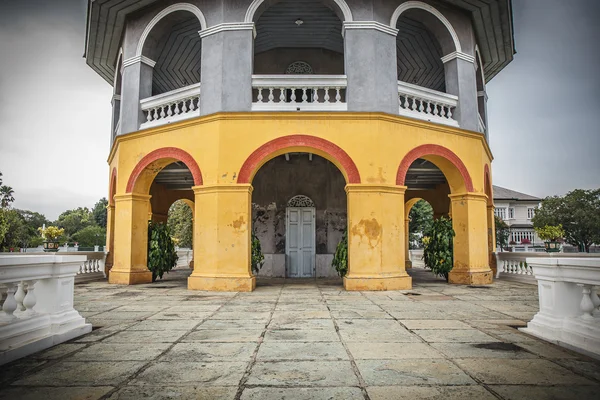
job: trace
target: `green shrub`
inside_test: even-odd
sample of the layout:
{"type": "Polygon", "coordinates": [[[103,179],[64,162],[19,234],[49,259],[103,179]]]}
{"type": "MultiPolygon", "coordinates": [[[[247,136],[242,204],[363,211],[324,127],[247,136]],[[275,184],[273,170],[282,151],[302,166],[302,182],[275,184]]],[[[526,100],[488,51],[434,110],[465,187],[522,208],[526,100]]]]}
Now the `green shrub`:
{"type": "Polygon", "coordinates": [[[452,227],[452,220],[442,217],[433,221],[432,226],[426,238],[423,239],[424,246],[424,254],[423,256],[426,267],[431,269],[434,274],[438,276],[443,276],[448,282],[448,275],[453,267],[453,239],[455,233],[452,227]]]}
{"type": "Polygon", "coordinates": [[[148,268],[152,273],[152,281],[154,282],[158,276],[158,278],[162,279],[164,273],[170,271],[176,264],[178,257],[176,253],[174,243],[172,239],[167,225],[163,223],[155,223],[150,221],[148,228],[148,268]]]}
{"type": "Polygon", "coordinates": [[[251,262],[252,272],[257,274],[264,263],[264,255],[262,252],[260,241],[256,235],[252,232],[251,239],[251,262]]]}
{"type": "Polygon", "coordinates": [[[564,237],[565,233],[563,229],[562,224],[557,225],[559,226],[546,225],[543,227],[538,227],[534,228],[534,229],[540,238],[545,241],[555,241],[564,237]]]}
{"type": "Polygon", "coordinates": [[[345,231],[343,235],[341,240],[337,246],[336,251],[334,257],[332,261],[332,265],[336,270],[339,276],[343,277],[347,274],[348,270],[348,248],[347,231],[345,231]]]}

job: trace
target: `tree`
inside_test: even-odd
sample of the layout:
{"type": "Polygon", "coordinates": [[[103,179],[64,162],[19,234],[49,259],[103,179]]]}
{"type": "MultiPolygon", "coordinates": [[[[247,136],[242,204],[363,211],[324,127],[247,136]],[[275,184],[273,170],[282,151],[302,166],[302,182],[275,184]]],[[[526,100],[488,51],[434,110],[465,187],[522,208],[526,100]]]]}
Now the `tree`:
{"type": "Polygon", "coordinates": [[[94,225],[95,223],[92,213],[87,207],[80,207],[76,209],[63,212],[55,223],[59,227],[65,229],[65,234],[69,240],[72,240],[72,235],[86,227],[94,225]]]}
{"type": "Polygon", "coordinates": [[[107,226],[107,209],[108,203],[107,199],[103,197],[97,202],[92,210],[93,218],[95,222],[99,227],[106,228],[107,226]]]}
{"type": "Polygon", "coordinates": [[[4,240],[5,236],[8,231],[9,227],[8,219],[6,214],[6,210],[2,208],[0,208],[0,252],[2,248],[1,244],[4,240]]]}
{"type": "Polygon", "coordinates": [[[433,221],[433,210],[430,204],[423,200],[419,200],[414,204],[409,213],[409,246],[415,246],[414,243],[420,243],[422,238],[431,228],[433,221]]]}
{"type": "Polygon", "coordinates": [[[21,215],[16,210],[8,209],[3,209],[3,213],[6,220],[7,229],[3,239],[0,244],[0,248],[4,250],[17,249],[23,247],[27,247],[30,238],[27,225],[21,215]]]}
{"type": "Polygon", "coordinates": [[[508,225],[500,218],[498,216],[494,216],[495,222],[496,243],[500,248],[502,252],[507,245],[510,234],[510,229],[508,225]]]}
{"type": "Polygon", "coordinates": [[[177,241],[179,247],[188,248],[192,248],[193,238],[193,214],[191,208],[183,201],[179,200],[172,204],[168,212],[168,217],[167,224],[170,232],[177,241]]]}
{"type": "Polygon", "coordinates": [[[548,197],[542,201],[541,206],[536,212],[532,221],[535,228],[542,228],[545,226],[555,226],[562,225],[565,232],[565,238],[568,243],[578,246],[581,251],[589,252],[591,244],[596,243],[600,243],[600,189],[592,190],[575,189],[564,196],[554,196],[548,197]]]}
{"type": "Polygon", "coordinates": [[[3,175],[0,171],[0,207],[3,208],[8,208],[13,201],[14,203],[14,191],[10,186],[6,186],[2,184],[3,182],[2,177],[3,175]]]}
{"type": "Polygon", "coordinates": [[[92,247],[96,245],[103,245],[106,241],[106,229],[100,226],[94,226],[88,226],[77,232],[72,236],[72,240],[78,243],[79,246],[84,247],[92,247]]]}

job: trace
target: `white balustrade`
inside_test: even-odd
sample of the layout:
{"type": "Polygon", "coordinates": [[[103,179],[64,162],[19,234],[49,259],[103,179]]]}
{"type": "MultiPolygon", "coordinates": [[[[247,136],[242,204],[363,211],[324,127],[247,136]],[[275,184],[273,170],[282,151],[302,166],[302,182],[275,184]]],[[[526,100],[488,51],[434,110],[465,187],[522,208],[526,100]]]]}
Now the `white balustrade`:
{"type": "Polygon", "coordinates": [[[144,129],[162,125],[200,116],[200,96],[201,84],[197,83],[183,88],[178,89],[141,100],[140,102],[146,121],[140,125],[140,129],[144,129]]]}
{"type": "Polygon", "coordinates": [[[547,253],[519,252],[496,252],[497,267],[496,278],[500,278],[501,274],[511,276],[519,276],[529,278],[533,283],[533,270],[527,262],[527,258],[536,257],[548,257],[547,253]]]}
{"type": "Polygon", "coordinates": [[[577,258],[561,257],[547,257],[545,258],[527,258],[527,263],[533,267],[533,271],[538,284],[538,291],[540,310],[522,331],[543,339],[584,353],[600,359],[600,299],[596,288],[600,285],[600,257],[581,257],[577,258]]]}
{"type": "Polygon", "coordinates": [[[398,80],[399,114],[404,116],[457,127],[459,126],[457,121],[453,118],[453,114],[458,104],[458,97],[456,96],[400,81],[398,80]]]}
{"type": "Polygon", "coordinates": [[[86,256],[49,254],[39,255],[6,254],[0,255],[0,290],[3,308],[0,312],[0,365],[74,338],[91,331],[91,324],[86,324],[84,318],[73,308],[74,278],[81,266],[86,260],[86,256]]]}
{"type": "Polygon", "coordinates": [[[253,97],[252,111],[347,111],[346,95],[347,79],[345,75],[293,75],[253,75],[252,79],[253,97]]]}
{"type": "Polygon", "coordinates": [[[176,249],[178,258],[176,266],[176,268],[183,268],[185,269],[190,268],[190,263],[193,259],[193,250],[188,248],[178,248],[176,249]]]}

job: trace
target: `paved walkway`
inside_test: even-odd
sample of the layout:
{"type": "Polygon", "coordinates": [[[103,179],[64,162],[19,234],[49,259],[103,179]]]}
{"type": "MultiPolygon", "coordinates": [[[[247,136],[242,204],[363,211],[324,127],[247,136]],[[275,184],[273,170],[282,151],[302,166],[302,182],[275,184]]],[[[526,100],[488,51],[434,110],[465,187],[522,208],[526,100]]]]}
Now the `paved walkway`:
{"type": "Polygon", "coordinates": [[[537,311],[536,286],[500,281],[489,287],[475,287],[448,285],[424,270],[414,269],[410,272],[415,278],[414,290],[393,292],[344,292],[339,281],[316,282],[262,280],[254,293],[223,293],[193,292],[186,289],[187,271],[173,271],[163,282],[132,287],[116,286],[101,282],[76,286],[76,307],[95,326],[92,333],[0,368],[0,399],[12,399],[176,399],[412,399],[591,399],[600,397],[600,363],[520,333],[513,326],[523,326],[537,311]]]}

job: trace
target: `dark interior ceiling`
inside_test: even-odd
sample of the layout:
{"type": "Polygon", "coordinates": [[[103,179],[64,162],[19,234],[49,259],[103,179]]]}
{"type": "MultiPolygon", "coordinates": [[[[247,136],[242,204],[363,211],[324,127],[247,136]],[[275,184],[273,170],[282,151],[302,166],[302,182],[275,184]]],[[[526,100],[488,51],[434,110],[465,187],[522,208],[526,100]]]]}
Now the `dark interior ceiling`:
{"type": "Polygon", "coordinates": [[[407,172],[405,183],[409,190],[426,190],[435,189],[437,185],[447,183],[445,176],[439,168],[432,163],[423,159],[416,159],[411,165],[407,172]]]}
{"type": "Polygon", "coordinates": [[[322,48],[340,53],[343,53],[342,23],[335,13],[320,1],[306,1],[284,0],[268,8],[259,18],[256,24],[255,54],[277,48],[322,48]],[[303,24],[297,25],[296,20],[301,20],[303,24]]]}
{"type": "Polygon", "coordinates": [[[397,50],[398,80],[429,88],[438,91],[445,92],[445,81],[444,68],[441,58],[443,54],[440,46],[437,40],[425,26],[420,22],[407,16],[401,16],[396,27],[399,31],[396,42],[397,50]]]}
{"type": "Polygon", "coordinates": [[[190,171],[183,162],[175,162],[170,164],[160,171],[154,179],[154,183],[159,184],[170,190],[189,190],[194,184],[194,179],[190,171]]]}
{"type": "Polygon", "coordinates": [[[199,21],[193,14],[183,11],[170,14],[164,18],[165,22],[162,26],[156,26],[151,35],[156,37],[155,44],[152,49],[144,49],[144,53],[156,62],[153,74],[153,95],[159,94],[200,82],[201,72],[201,39],[198,32],[201,28],[199,21]]]}

